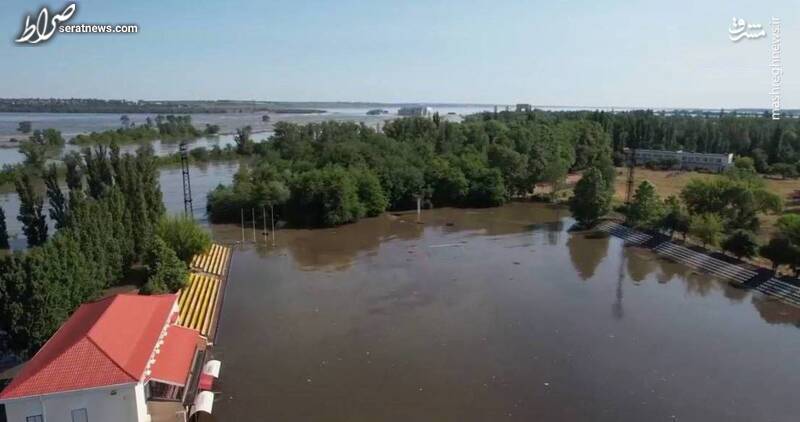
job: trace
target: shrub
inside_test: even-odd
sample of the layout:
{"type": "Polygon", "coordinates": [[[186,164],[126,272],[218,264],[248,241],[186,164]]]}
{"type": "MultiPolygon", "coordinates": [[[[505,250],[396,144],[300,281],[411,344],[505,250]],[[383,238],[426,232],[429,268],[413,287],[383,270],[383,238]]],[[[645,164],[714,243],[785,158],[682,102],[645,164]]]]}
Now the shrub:
{"type": "Polygon", "coordinates": [[[147,269],[148,279],[143,290],[146,292],[157,292],[162,291],[175,292],[185,285],[188,274],[186,265],[182,262],[171,248],[161,238],[156,236],[152,240],[145,259],[147,269]]]}
{"type": "Polygon", "coordinates": [[[211,244],[211,238],[209,234],[192,219],[182,216],[178,216],[168,217],[166,216],[161,219],[157,228],[157,235],[174,251],[178,258],[188,264],[194,255],[204,252],[210,248],[211,244]]]}

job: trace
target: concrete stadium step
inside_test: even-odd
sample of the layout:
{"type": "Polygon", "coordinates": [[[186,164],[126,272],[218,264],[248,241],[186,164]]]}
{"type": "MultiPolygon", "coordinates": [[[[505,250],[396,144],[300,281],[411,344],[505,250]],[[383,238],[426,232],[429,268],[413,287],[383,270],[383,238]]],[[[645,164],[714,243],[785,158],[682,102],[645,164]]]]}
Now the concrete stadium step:
{"type": "Polygon", "coordinates": [[[646,242],[652,238],[650,235],[636,231],[627,227],[611,221],[606,221],[597,226],[596,229],[606,232],[622,239],[631,244],[638,244],[646,242]]]}
{"type": "Polygon", "coordinates": [[[736,278],[737,280],[744,281],[753,277],[755,273],[751,271],[743,269],[734,265],[726,263],[704,255],[699,253],[671,248],[663,248],[657,251],[658,253],[672,257],[691,266],[712,272],[736,278]]]}
{"type": "Polygon", "coordinates": [[[757,288],[757,292],[758,291],[767,295],[775,298],[787,303],[800,307],[800,300],[794,297],[788,296],[783,292],[773,290],[769,288],[757,288]]]}
{"type": "Polygon", "coordinates": [[[787,299],[800,304],[800,288],[785,282],[773,278],[763,283],[756,288],[757,290],[782,298],[787,299]]]}
{"type": "Polygon", "coordinates": [[[755,272],[692,250],[685,247],[666,242],[653,249],[660,254],[665,255],[685,264],[695,268],[704,270],[723,277],[732,278],[737,281],[744,282],[755,276],[755,272]]]}
{"type": "MultiPolygon", "coordinates": [[[[690,249],[667,241],[656,246],[652,251],[695,269],[701,270],[716,276],[729,279],[742,283],[746,282],[756,275],[755,271],[749,270],[690,249]]],[[[647,242],[653,237],[612,221],[605,221],[597,226],[597,229],[621,238],[630,244],[639,244],[647,242]]]]}
{"type": "Polygon", "coordinates": [[[771,288],[765,287],[757,287],[756,290],[766,295],[774,298],[788,304],[792,305],[796,307],[800,307],[800,299],[797,299],[791,296],[787,296],[785,292],[775,290],[771,288]]]}

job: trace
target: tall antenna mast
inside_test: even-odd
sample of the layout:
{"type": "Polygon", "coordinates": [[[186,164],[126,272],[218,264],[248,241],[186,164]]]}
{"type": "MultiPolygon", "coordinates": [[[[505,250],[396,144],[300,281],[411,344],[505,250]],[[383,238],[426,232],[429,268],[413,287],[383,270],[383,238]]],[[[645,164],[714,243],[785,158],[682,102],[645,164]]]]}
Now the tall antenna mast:
{"type": "Polygon", "coordinates": [[[187,146],[186,142],[181,142],[179,145],[179,152],[181,164],[183,188],[184,204],[184,215],[193,219],[193,212],[191,188],[189,168],[187,146]]]}

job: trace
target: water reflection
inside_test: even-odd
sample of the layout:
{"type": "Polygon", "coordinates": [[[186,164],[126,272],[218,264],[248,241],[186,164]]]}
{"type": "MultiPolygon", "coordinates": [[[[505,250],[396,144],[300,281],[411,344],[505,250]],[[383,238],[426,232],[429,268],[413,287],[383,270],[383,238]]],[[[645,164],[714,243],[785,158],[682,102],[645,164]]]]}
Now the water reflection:
{"type": "Polygon", "coordinates": [[[587,237],[585,233],[572,233],[567,241],[567,245],[572,263],[581,279],[585,281],[593,277],[597,268],[600,263],[606,256],[608,251],[609,241],[608,237],[591,238],[587,237]]]}

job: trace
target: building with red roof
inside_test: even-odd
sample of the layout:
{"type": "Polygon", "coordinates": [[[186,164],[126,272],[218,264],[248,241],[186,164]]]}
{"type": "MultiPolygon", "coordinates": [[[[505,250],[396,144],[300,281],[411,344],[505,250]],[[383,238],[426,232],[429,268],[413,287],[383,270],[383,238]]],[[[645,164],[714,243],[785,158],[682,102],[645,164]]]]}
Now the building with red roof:
{"type": "Polygon", "coordinates": [[[172,294],[148,296],[120,294],[83,305],[72,315],[32,358],[0,395],[0,403],[5,404],[8,422],[95,421],[120,421],[143,422],[152,420],[149,410],[151,401],[183,403],[195,368],[202,364],[205,339],[196,331],[174,325],[178,314],[177,296],[172,294]]]}

